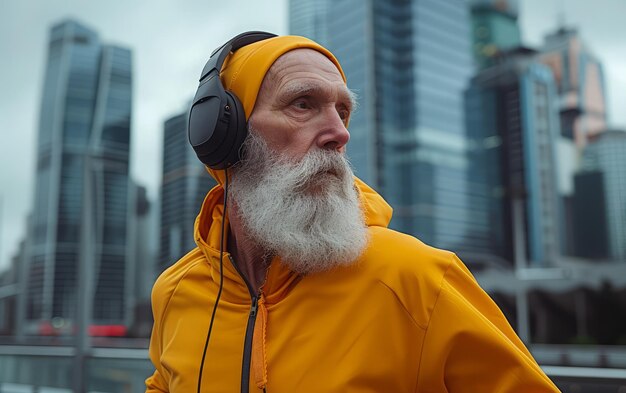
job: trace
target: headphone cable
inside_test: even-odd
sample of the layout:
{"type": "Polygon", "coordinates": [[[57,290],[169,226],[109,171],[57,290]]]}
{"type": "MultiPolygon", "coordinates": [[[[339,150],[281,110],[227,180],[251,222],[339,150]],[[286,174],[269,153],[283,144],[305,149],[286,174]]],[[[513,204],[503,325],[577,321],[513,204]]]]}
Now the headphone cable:
{"type": "Polygon", "coordinates": [[[197,392],[201,393],[201,384],[204,365],[208,346],[219,301],[220,300],[223,286],[223,256],[224,244],[225,222],[225,217],[227,205],[228,193],[228,170],[225,168],[225,179],[224,196],[222,220],[220,242],[220,257],[219,261],[220,271],[220,278],[219,289],[213,309],[210,324],[205,343],[201,362],[199,370],[199,374],[197,388],[197,392]]]}

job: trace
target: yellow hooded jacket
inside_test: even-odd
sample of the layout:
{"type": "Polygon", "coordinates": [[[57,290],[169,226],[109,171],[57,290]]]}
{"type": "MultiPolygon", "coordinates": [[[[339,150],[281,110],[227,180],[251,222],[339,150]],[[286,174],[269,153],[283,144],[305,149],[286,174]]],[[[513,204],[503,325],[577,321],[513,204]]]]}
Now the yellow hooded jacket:
{"type": "MultiPolygon", "coordinates": [[[[559,392],[536,363],[494,303],[478,285],[466,267],[453,253],[429,247],[415,238],[387,228],[392,210],[374,190],[355,178],[369,234],[369,243],[363,254],[353,265],[304,276],[294,274],[277,257],[272,261],[260,293],[252,293],[227,252],[223,254],[224,283],[202,372],[202,392],[265,392],[269,393],[344,392],[505,392],[510,393],[559,392]]],[[[156,370],[146,381],[147,392],[196,393],[205,342],[220,282],[220,243],[223,215],[223,187],[218,185],[207,195],[195,224],[196,248],[164,272],[155,283],[152,296],[154,323],[150,346],[150,356],[156,370]]],[[[244,98],[243,102],[248,118],[253,104],[244,98]]],[[[287,38],[290,44],[302,45],[304,38],[287,38]]],[[[270,64],[261,68],[261,80],[270,64]]],[[[318,48],[308,40],[303,46],[318,48]]]]}
{"type": "MultiPolygon", "coordinates": [[[[556,388],[540,369],[495,304],[479,286],[465,266],[453,253],[429,247],[413,237],[386,228],[391,216],[391,209],[381,197],[359,180],[355,180],[358,187],[369,230],[370,242],[365,252],[354,265],[303,277],[293,274],[277,258],[272,262],[257,302],[227,254],[224,258],[224,285],[202,374],[202,392],[240,392],[243,377],[249,382],[249,392],[261,392],[264,386],[268,393],[305,392],[500,392],[512,393],[557,392],[556,388]],[[247,334],[252,337],[251,353],[243,353],[247,334]]],[[[154,327],[149,354],[157,370],[147,381],[148,392],[195,392],[203,349],[219,284],[219,242],[221,231],[223,189],[218,186],[208,194],[195,225],[197,247],[161,275],[153,289],[154,327]]]]}

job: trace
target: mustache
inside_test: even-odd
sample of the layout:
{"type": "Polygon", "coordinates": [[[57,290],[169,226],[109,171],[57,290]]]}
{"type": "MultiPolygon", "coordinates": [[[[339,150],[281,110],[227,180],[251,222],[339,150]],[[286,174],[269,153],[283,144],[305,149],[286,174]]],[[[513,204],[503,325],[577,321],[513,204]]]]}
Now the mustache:
{"type": "Polygon", "coordinates": [[[263,174],[264,183],[279,183],[292,189],[296,192],[306,189],[311,183],[325,180],[332,181],[352,179],[352,171],[350,163],[345,154],[334,150],[314,149],[301,158],[297,160],[282,153],[270,149],[262,138],[256,135],[250,135],[244,146],[244,159],[238,163],[237,167],[244,167],[248,169],[239,174],[250,178],[255,177],[258,182],[258,175],[263,174]],[[280,168],[280,170],[271,170],[270,168],[280,168]],[[256,170],[247,170],[252,168],[256,170]]]}
{"type": "Polygon", "coordinates": [[[307,154],[301,161],[292,167],[294,181],[292,186],[296,192],[304,190],[313,183],[328,181],[340,181],[349,177],[348,171],[350,167],[345,155],[337,152],[329,151],[319,150],[307,154]]]}

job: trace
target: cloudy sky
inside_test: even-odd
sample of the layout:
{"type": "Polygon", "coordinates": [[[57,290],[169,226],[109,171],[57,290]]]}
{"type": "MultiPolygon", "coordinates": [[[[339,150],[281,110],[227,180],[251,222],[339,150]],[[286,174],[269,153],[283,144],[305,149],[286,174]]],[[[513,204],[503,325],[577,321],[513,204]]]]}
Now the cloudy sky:
{"type": "MultiPolygon", "coordinates": [[[[25,218],[31,208],[34,185],[35,141],[45,67],[48,31],[51,25],[65,18],[75,18],[98,32],[103,42],[130,47],[133,52],[134,82],[131,174],[138,182],[147,186],[152,200],[157,196],[161,166],[162,122],[169,116],[182,112],[195,90],[199,73],[212,49],[236,34],[248,30],[266,30],[281,34],[287,33],[287,0],[256,1],[246,0],[217,1],[213,0],[109,0],[105,2],[70,0],[0,0],[0,162],[0,270],[7,265],[25,231],[25,218]]],[[[612,126],[626,128],[626,26],[622,21],[626,11],[626,0],[520,0],[520,24],[525,44],[538,47],[547,32],[555,28],[560,13],[564,14],[566,23],[578,27],[586,43],[604,64],[608,89],[609,119],[612,126]]]]}

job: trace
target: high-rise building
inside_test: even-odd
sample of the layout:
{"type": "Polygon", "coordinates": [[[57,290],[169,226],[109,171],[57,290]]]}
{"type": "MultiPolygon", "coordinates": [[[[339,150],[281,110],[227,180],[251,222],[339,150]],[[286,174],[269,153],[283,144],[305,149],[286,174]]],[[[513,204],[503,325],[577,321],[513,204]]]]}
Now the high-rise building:
{"type": "Polygon", "coordinates": [[[474,55],[474,59],[479,69],[494,64],[495,58],[502,53],[521,45],[520,29],[517,22],[519,6],[517,0],[469,0],[471,11],[473,46],[472,51],[474,55]]]}
{"type": "Polygon", "coordinates": [[[23,264],[23,258],[25,246],[25,242],[23,239],[19,244],[19,248],[17,252],[11,259],[11,263],[8,268],[0,272],[0,335],[13,335],[17,330],[17,309],[20,298],[20,282],[24,279],[20,275],[24,272],[20,270],[23,264]]]}
{"type": "Polygon", "coordinates": [[[175,262],[196,246],[193,234],[195,219],[199,212],[203,201],[207,193],[216,183],[199,160],[188,141],[187,130],[188,113],[186,112],[167,119],[164,124],[163,163],[162,177],[161,204],[159,267],[163,270],[175,262]]]}
{"type": "Polygon", "coordinates": [[[549,66],[553,71],[559,95],[560,109],[561,135],[575,141],[576,146],[581,149],[586,145],[589,139],[606,129],[606,90],[602,65],[583,42],[577,31],[573,29],[561,27],[556,31],[546,36],[544,44],[541,50],[540,61],[549,66]]]}
{"type": "Polygon", "coordinates": [[[9,268],[0,272],[0,335],[10,335],[14,333],[15,329],[15,321],[17,298],[18,297],[16,280],[14,267],[9,268]]]}
{"type": "Polygon", "coordinates": [[[525,48],[519,48],[499,57],[498,63],[479,72],[473,79],[466,95],[467,129],[470,140],[470,180],[473,193],[471,218],[477,235],[489,240],[491,249],[494,254],[510,261],[515,259],[515,247],[522,247],[532,265],[545,265],[553,261],[559,254],[558,227],[558,209],[556,143],[559,128],[556,90],[552,74],[549,68],[535,60],[535,52],[525,48]],[[523,234],[524,244],[516,243],[516,233],[523,234]]]}
{"type": "Polygon", "coordinates": [[[328,12],[330,3],[326,0],[291,0],[288,7],[289,16],[289,31],[293,34],[313,38],[322,45],[326,45],[328,40],[327,17],[328,19],[327,11],[328,12]]]}
{"type": "MultiPolygon", "coordinates": [[[[594,210],[594,206],[590,201],[588,206],[577,206],[576,221],[587,229],[606,233],[608,240],[607,245],[608,253],[596,252],[597,255],[626,262],[626,131],[616,130],[606,130],[590,141],[584,150],[581,171],[577,177],[583,176],[582,179],[587,179],[594,173],[597,178],[594,189],[586,188],[582,190],[587,193],[596,191],[602,199],[594,205],[601,207],[594,210]],[[605,228],[597,228],[588,221],[584,221],[584,216],[599,215],[604,216],[594,220],[601,226],[606,225],[605,228]]],[[[576,240],[583,246],[587,239],[581,236],[576,240]]],[[[579,189],[576,189],[576,198],[580,199],[585,196],[579,195],[579,189]]],[[[589,254],[589,250],[581,250],[585,254],[589,254]]],[[[594,249],[602,251],[601,246],[594,249]]]]}
{"type": "Polygon", "coordinates": [[[608,220],[605,192],[604,175],[601,171],[588,169],[577,173],[574,177],[574,192],[572,200],[573,209],[572,222],[572,230],[573,246],[570,254],[578,257],[608,260],[610,257],[607,218],[608,220]]]}
{"type": "Polygon", "coordinates": [[[131,337],[149,337],[152,325],[151,302],[150,298],[152,287],[157,277],[158,269],[158,239],[160,232],[157,221],[158,215],[155,203],[149,200],[146,187],[136,184],[132,184],[131,191],[131,198],[134,202],[131,213],[134,217],[133,226],[128,229],[134,233],[134,271],[130,272],[133,283],[132,290],[128,295],[128,305],[132,307],[132,313],[131,324],[127,331],[127,335],[131,337]]]}
{"type": "MultiPolygon", "coordinates": [[[[566,255],[582,255],[587,253],[579,249],[582,245],[577,242],[581,231],[585,232],[588,228],[575,228],[575,217],[579,212],[575,212],[575,205],[580,203],[580,196],[574,196],[574,183],[581,185],[591,180],[593,176],[579,175],[575,181],[575,174],[579,167],[582,150],[587,143],[606,128],[606,92],[602,65],[585,44],[575,29],[562,27],[547,36],[538,59],[550,67],[554,75],[559,97],[560,131],[561,137],[558,142],[558,156],[560,165],[558,178],[560,199],[559,208],[561,219],[560,232],[562,253],[566,255]]],[[[588,195],[585,199],[596,200],[604,197],[599,194],[595,199],[588,195]]],[[[583,194],[588,194],[589,190],[580,190],[583,194]]]]}
{"type": "Polygon", "coordinates": [[[52,320],[55,327],[69,330],[77,315],[78,293],[79,271],[89,271],[89,286],[93,288],[92,318],[94,324],[126,324],[130,315],[126,298],[132,284],[126,277],[132,260],[127,231],[129,216],[129,167],[132,78],[130,49],[102,44],[95,32],[73,20],[67,20],[53,26],[50,31],[47,62],[41,107],[37,145],[36,177],[31,232],[28,237],[27,326],[29,332],[36,332],[52,320]]]}
{"type": "Polygon", "coordinates": [[[557,170],[557,179],[559,198],[559,203],[560,225],[559,224],[561,254],[571,256],[576,254],[574,250],[576,246],[574,216],[576,207],[574,199],[575,197],[576,183],[575,176],[580,164],[580,155],[574,141],[560,134],[557,139],[557,159],[559,164],[557,170]]]}
{"type": "Polygon", "coordinates": [[[155,220],[156,216],[154,204],[149,201],[146,187],[138,185],[133,185],[135,206],[134,204],[135,225],[133,229],[135,233],[135,253],[134,258],[136,262],[136,266],[135,281],[133,285],[134,291],[134,296],[137,302],[149,302],[152,286],[157,276],[158,260],[156,246],[156,239],[159,235],[157,226],[155,220]]]}
{"type": "MultiPolygon", "coordinates": [[[[481,245],[472,239],[473,231],[468,212],[466,142],[464,129],[463,92],[472,70],[468,4],[462,0],[439,1],[433,0],[337,0],[320,7],[325,13],[325,36],[309,36],[323,43],[335,54],[341,63],[350,87],[359,95],[359,106],[350,121],[351,142],[348,146],[348,154],[358,176],[377,189],[394,206],[393,228],[412,234],[432,245],[458,250],[466,248],[480,249],[481,245]]],[[[292,34],[305,34],[312,29],[303,22],[317,20],[310,18],[290,24],[292,34]]],[[[313,12],[307,2],[291,1],[290,15],[299,14],[295,9],[307,7],[307,12],[313,12]]]]}

